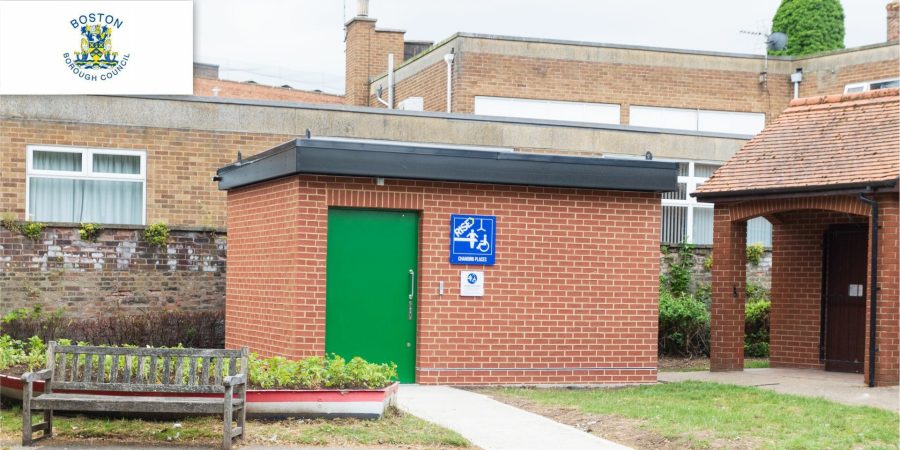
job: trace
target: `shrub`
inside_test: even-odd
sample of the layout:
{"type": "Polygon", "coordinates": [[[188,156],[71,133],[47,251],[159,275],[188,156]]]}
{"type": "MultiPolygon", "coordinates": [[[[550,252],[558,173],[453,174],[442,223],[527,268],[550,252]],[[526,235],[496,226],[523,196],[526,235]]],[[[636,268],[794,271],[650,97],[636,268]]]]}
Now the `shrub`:
{"type": "Polygon", "coordinates": [[[11,367],[21,365],[26,366],[28,371],[33,371],[42,368],[46,365],[46,347],[42,340],[36,336],[34,336],[26,340],[16,340],[7,335],[0,335],[0,370],[5,370],[11,367]]]}
{"type": "Polygon", "coordinates": [[[748,245],[746,249],[746,256],[748,261],[754,266],[758,266],[761,261],[763,255],[765,251],[764,247],[762,243],[753,243],[755,244],[748,245]]]}
{"type": "Polygon", "coordinates": [[[153,245],[161,247],[166,245],[169,237],[170,231],[169,227],[164,223],[160,222],[148,226],[145,230],[143,236],[145,241],[153,245]]]}
{"type": "Polygon", "coordinates": [[[767,299],[756,299],[758,300],[748,301],[745,306],[745,339],[744,348],[745,356],[750,357],[769,357],[769,329],[771,302],[767,299]]]}
{"type": "Polygon", "coordinates": [[[669,259],[668,273],[660,278],[661,286],[661,290],[669,292],[677,296],[687,294],[690,290],[692,282],[692,272],[694,261],[693,251],[694,247],[692,244],[682,243],[678,245],[676,256],[672,257],[667,254],[665,258],[669,259]]]}
{"type": "Polygon", "coordinates": [[[15,339],[26,339],[32,336],[37,336],[45,341],[67,338],[77,341],[91,342],[96,345],[122,345],[129,344],[142,346],[171,347],[182,345],[186,347],[209,348],[224,348],[224,311],[204,311],[196,312],[168,311],[129,315],[120,315],[91,319],[68,319],[63,317],[61,312],[45,313],[37,306],[34,310],[20,309],[6,315],[3,319],[3,332],[15,339]]]}
{"type": "Polygon", "coordinates": [[[79,235],[81,240],[94,242],[103,228],[99,225],[94,223],[81,223],[79,231],[79,235]]]}
{"type": "Polygon", "coordinates": [[[658,345],[659,353],[663,355],[677,355],[687,357],[709,355],[709,343],[710,315],[704,303],[690,295],[675,295],[664,291],[660,296],[658,345]]]}
{"type": "Polygon", "coordinates": [[[19,227],[22,234],[26,237],[33,240],[37,240],[40,238],[45,226],[43,223],[35,222],[25,222],[19,227]]]}
{"type": "Polygon", "coordinates": [[[338,355],[327,357],[311,357],[300,360],[289,360],[282,357],[260,358],[255,354],[251,354],[248,370],[251,385],[265,389],[375,389],[385,387],[397,378],[396,363],[384,364],[370,363],[359,357],[355,357],[348,362],[338,355]]]}
{"type": "Polygon", "coordinates": [[[770,298],[770,292],[767,288],[760,284],[754,283],[747,283],[746,288],[747,299],[747,303],[761,301],[765,300],[767,302],[770,298]]]}

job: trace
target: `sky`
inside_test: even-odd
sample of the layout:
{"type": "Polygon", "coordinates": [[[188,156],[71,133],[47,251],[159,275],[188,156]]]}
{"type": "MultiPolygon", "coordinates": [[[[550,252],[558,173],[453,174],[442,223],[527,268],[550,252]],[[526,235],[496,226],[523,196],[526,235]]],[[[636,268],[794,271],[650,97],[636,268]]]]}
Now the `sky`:
{"type": "MultiPolygon", "coordinates": [[[[767,32],[780,0],[415,0],[370,0],[369,17],[378,19],[377,27],[406,30],[406,40],[440,41],[459,31],[465,32],[715,51],[762,54],[764,50],[764,37],[745,34],[740,31],[767,32]]],[[[288,84],[293,87],[342,94],[344,89],[344,23],[356,14],[356,0],[195,0],[194,61],[220,65],[220,78],[274,85],[288,84]]],[[[845,46],[850,47],[885,42],[885,0],[844,0],[845,24],[845,46]]]]}

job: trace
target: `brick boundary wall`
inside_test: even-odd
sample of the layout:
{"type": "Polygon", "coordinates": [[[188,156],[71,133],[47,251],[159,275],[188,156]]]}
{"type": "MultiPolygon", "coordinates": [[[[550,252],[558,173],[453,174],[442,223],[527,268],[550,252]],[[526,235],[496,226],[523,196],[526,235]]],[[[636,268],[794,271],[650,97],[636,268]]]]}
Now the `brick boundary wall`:
{"type": "Polygon", "coordinates": [[[261,354],[303,357],[324,352],[327,209],[331,206],[418,210],[420,214],[419,303],[417,355],[417,383],[435,384],[656,382],[660,204],[658,194],[395,180],[386,180],[386,186],[376,186],[370,178],[294,176],[231,190],[228,195],[229,262],[226,315],[226,346],[247,345],[261,354]],[[498,254],[496,266],[484,267],[487,294],[477,299],[459,297],[455,281],[464,267],[447,263],[447,239],[450,213],[497,214],[498,218],[498,254]],[[449,287],[442,297],[435,290],[440,279],[449,287]]]}
{"type": "Polygon", "coordinates": [[[189,228],[171,229],[169,243],[163,248],[150,245],[142,239],[143,227],[108,227],[101,232],[95,242],[85,242],[79,238],[79,226],[68,224],[50,224],[35,241],[0,226],[0,315],[18,308],[40,305],[46,310],[62,310],[67,317],[86,318],[122,313],[128,314],[164,310],[218,310],[224,308],[226,245],[225,234],[220,231],[189,228]]]}

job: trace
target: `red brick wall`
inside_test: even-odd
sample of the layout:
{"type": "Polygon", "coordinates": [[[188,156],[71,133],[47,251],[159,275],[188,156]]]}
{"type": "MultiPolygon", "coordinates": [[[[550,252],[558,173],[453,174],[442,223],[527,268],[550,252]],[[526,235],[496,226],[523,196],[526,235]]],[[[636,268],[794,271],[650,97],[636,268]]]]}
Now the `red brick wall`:
{"type": "Polygon", "coordinates": [[[419,210],[421,223],[418,336],[418,383],[559,383],[652,382],[656,380],[659,196],[655,194],[388,180],[385,186],[375,186],[371,179],[300,176],[233,190],[228,195],[229,264],[227,290],[227,346],[249,345],[256,352],[296,357],[324,352],[324,325],[327,219],[328,206],[366,207],[419,210]],[[498,215],[498,253],[496,266],[486,267],[486,297],[477,299],[459,297],[456,281],[461,268],[447,263],[447,230],[450,214],[462,212],[498,215]],[[441,298],[435,286],[442,279],[449,288],[441,298]]]}
{"type": "Polygon", "coordinates": [[[714,235],[711,295],[711,338],[710,349],[711,371],[725,371],[742,370],[744,357],[743,344],[745,327],[744,314],[744,307],[746,300],[746,259],[745,255],[746,243],[746,221],[736,221],[735,212],[726,206],[717,205],[714,210],[714,235]]]}
{"type": "MultiPolygon", "coordinates": [[[[876,196],[879,203],[878,284],[877,302],[876,337],[877,354],[875,376],[877,385],[893,385],[900,384],[900,239],[898,235],[900,228],[900,200],[897,193],[876,196]]],[[[868,357],[869,345],[869,331],[867,327],[866,334],[866,351],[868,357]]],[[[870,266],[865,291],[869,292],[871,272],[870,266]]],[[[869,301],[866,314],[868,324],[871,304],[869,301]]],[[[868,380],[869,367],[868,360],[865,368],[866,380],[868,380]]],[[[872,237],[870,232],[869,240],[870,252],[872,248],[872,237]]]]}
{"type": "Polygon", "coordinates": [[[368,104],[369,96],[369,81],[371,77],[385,73],[387,69],[387,55],[393,53],[395,68],[403,61],[404,51],[404,33],[400,31],[384,30],[376,30],[375,21],[368,19],[354,19],[346,27],[345,82],[345,104],[364,106],[368,104]]]}
{"type": "Polygon", "coordinates": [[[823,368],[823,364],[819,359],[820,334],[821,324],[823,238],[826,230],[831,224],[868,223],[864,216],[852,216],[842,213],[814,210],[781,213],[777,216],[780,223],[773,224],[773,259],[771,301],[770,364],[775,367],[823,368]]]}
{"type": "Polygon", "coordinates": [[[195,96],[211,97],[216,96],[224,98],[232,98],[258,100],[271,100],[311,103],[344,104],[343,96],[303,90],[255,84],[226,80],[203,78],[194,77],[193,92],[195,96]],[[218,92],[213,91],[218,88],[218,92]]]}
{"type": "MultiPolygon", "coordinates": [[[[871,209],[854,196],[823,196],[817,197],[743,202],[736,204],[717,204],[715,209],[712,323],[712,370],[741,370],[743,363],[743,298],[742,281],[745,276],[744,256],[740,228],[746,219],[761,215],[766,216],[773,224],[772,304],[770,342],[771,364],[776,367],[821,368],[819,349],[823,234],[830,224],[868,223],[871,209]],[[733,297],[732,286],[737,288],[738,298],[733,297]]],[[[877,335],[876,385],[894,385],[900,383],[900,260],[900,202],[896,193],[877,195],[880,209],[878,262],[877,335]]],[[[867,310],[865,381],[868,381],[869,361],[869,314],[867,310]]],[[[871,307],[869,292],[870,277],[866,279],[867,308],[871,307]]],[[[872,251],[872,235],[869,239],[869,259],[872,251]]]]}

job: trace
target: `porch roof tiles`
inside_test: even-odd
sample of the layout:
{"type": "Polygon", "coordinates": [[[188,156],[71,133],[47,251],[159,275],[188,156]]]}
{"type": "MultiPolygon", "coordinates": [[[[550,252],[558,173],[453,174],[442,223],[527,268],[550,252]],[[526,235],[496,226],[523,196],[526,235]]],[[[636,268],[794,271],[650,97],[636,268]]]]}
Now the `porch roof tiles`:
{"type": "Polygon", "coordinates": [[[754,196],[767,194],[832,190],[867,186],[895,186],[900,175],[900,90],[895,88],[869,91],[865,93],[796,99],[778,118],[747,143],[700,187],[695,195],[709,201],[724,197],[754,196]]]}

